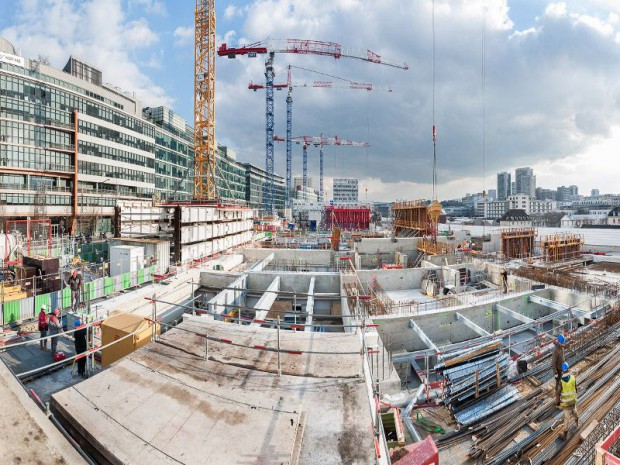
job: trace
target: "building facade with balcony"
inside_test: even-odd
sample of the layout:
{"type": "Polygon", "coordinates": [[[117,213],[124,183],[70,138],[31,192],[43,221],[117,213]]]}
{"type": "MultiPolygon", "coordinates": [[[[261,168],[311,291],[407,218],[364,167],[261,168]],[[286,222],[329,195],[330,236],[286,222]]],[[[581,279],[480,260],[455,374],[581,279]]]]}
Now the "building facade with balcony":
{"type": "Polygon", "coordinates": [[[111,231],[116,200],[169,198],[173,192],[180,199],[189,199],[193,191],[193,180],[190,171],[193,167],[193,134],[189,127],[171,116],[143,115],[141,103],[133,95],[103,81],[103,72],[74,57],[70,58],[62,71],[45,63],[18,56],[13,45],[0,38],[0,164],[0,215],[1,219],[49,218],[53,224],[62,224],[65,231],[88,234],[111,231]]]}
{"type": "MultiPolygon", "coordinates": [[[[265,206],[265,202],[267,183],[267,172],[263,169],[249,163],[244,163],[246,188],[245,193],[245,198],[248,206],[256,210],[263,210],[265,206]]],[[[278,175],[274,175],[274,206],[277,211],[283,211],[285,206],[285,194],[286,188],[284,178],[278,175]]]]}

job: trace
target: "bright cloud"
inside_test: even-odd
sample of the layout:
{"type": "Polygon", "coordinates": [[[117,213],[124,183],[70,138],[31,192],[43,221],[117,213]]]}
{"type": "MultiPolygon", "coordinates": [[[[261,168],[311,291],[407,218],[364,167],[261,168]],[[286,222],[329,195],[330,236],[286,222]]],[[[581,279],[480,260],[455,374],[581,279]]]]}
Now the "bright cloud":
{"type": "Polygon", "coordinates": [[[194,27],[192,26],[188,27],[184,27],[180,26],[175,29],[173,35],[175,41],[175,45],[180,46],[186,45],[192,43],[194,39],[194,27]]]}
{"type": "Polygon", "coordinates": [[[135,91],[145,104],[154,105],[163,104],[171,106],[174,100],[161,86],[156,84],[141,70],[133,53],[148,48],[159,41],[159,36],[149,25],[145,18],[128,19],[121,0],[109,0],[103,1],[91,0],[77,4],[69,0],[30,0],[19,2],[17,18],[18,22],[0,32],[0,36],[4,37],[19,47],[25,56],[34,57],[41,55],[47,56],[54,67],[62,68],[70,55],[74,55],[103,70],[104,80],[129,91],[135,91]]]}

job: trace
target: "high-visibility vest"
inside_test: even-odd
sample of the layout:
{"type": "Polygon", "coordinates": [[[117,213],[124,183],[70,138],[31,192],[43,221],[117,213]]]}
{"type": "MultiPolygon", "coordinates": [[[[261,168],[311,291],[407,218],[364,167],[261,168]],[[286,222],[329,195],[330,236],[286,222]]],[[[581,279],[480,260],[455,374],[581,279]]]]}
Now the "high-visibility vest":
{"type": "Polygon", "coordinates": [[[562,406],[566,407],[575,405],[577,399],[576,382],[575,377],[571,375],[568,381],[564,381],[562,377],[561,382],[561,394],[560,398],[562,406]]]}

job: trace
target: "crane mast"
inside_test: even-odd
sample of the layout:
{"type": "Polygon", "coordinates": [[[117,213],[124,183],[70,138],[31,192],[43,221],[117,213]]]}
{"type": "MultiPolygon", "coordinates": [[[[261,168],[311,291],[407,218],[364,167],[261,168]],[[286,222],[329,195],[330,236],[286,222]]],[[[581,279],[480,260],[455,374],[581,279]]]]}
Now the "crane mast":
{"type": "Polygon", "coordinates": [[[216,158],[215,119],[215,83],[216,31],[215,0],[196,0],[195,19],[195,36],[194,125],[194,151],[195,155],[194,170],[194,199],[198,201],[216,201],[215,170],[216,158]]]}
{"type": "Polygon", "coordinates": [[[266,70],[265,74],[266,78],[265,86],[266,92],[266,159],[267,183],[265,199],[265,209],[269,214],[275,211],[273,192],[274,192],[273,179],[274,156],[273,149],[274,122],[273,111],[273,93],[274,89],[273,60],[275,53],[308,54],[330,56],[336,59],[345,58],[356,59],[372,63],[384,65],[405,70],[410,69],[406,63],[391,61],[370,50],[355,50],[345,49],[339,43],[312,40],[287,39],[283,40],[266,40],[236,47],[229,47],[224,42],[217,50],[218,55],[234,59],[238,55],[246,55],[250,57],[255,57],[259,54],[268,54],[268,58],[265,62],[266,70]]]}

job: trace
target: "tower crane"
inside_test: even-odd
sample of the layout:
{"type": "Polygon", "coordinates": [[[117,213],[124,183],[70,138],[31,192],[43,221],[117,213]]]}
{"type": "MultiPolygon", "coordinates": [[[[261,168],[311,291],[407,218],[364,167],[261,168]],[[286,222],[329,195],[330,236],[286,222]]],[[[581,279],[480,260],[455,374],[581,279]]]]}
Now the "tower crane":
{"type": "Polygon", "coordinates": [[[406,70],[409,66],[405,63],[388,60],[373,51],[348,49],[344,48],[339,43],[322,41],[294,39],[286,39],[282,40],[266,40],[230,48],[224,42],[217,51],[219,56],[226,56],[232,59],[239,55],[248,55],[248,57],[255,57],[259,54],[267,54],[268,56],[265,62],[266,90],[266,150],[267,194],[265,200],[265,208],[269,213],[274,211],[273,181],[274,169],[274,110],[273,87],[274,72],[273,65],[275,53],[308,54],[330,56],[336,59],[345,58],[350,58],[406,70]]]}
{"type": "MultiPolygon", "coordinates": [[[[320,147],[320,160],[319,167],[320,173],[319,196],[319,201],[323,202],[324,192],[323,178],[324,176],[324,165],[323,146],[328,145],[348,146],[359,147],[368,147],[371,145],[366,142],[339,138],[338,136],[328,137],[322,136],[302,136],[291,138],[290,141],[299,144],[303,144],[303,188],[305,193],[308,184],[307,167],[307,150],[308,146],[320,147]]],[[[279,142],[284,142],[289,140],[278,136],[274,136],[274,141],[279,142]]]]}
{"type": "Polygon", "coordinates": [[[195,153],[194,172],[194,199],[198,201],[216,201],[215,177],[216,155],[215,124],[215,81],[216,31],[215,0],[196,0],[195,17],[195,52],[194,87],[194,149],[195,153]]]}
{"type": "MultiPolygon", "coordinates": [[[[342,88],[356,90],[364,90],[368,91],[377,90],[392,92],[391,86],[378,86],[368,83],[360,83],[344,78],[304,68],[296,67],[288,65],[288,78],[286,84],[273,84],[274,90],[281,90],[288,87],[286,120],[287,134],[287,142],[292,136],[292,88],[342,88]],[[327,76],[343,82],[323,81],[317,81],[302,83],[292,83],[292,68],[301,69],[307,71],[327,76]]],[[[286,162],[287,169],[286,176],[286,185],[285,200],[287,209],[291,207],[292,162],[292,152],[291,143],[287,143],[286,162]]],[[[261,89],[265,89],[266,86],[262,84],[255,84],[251,81],[247,88],[254,91],[261,89]]]]}

